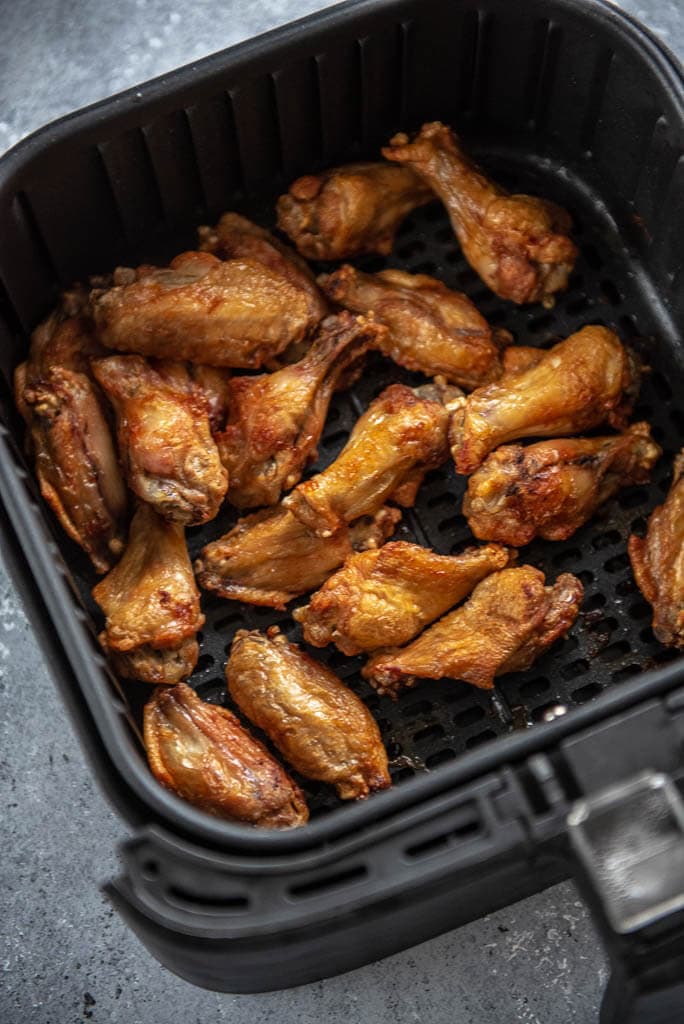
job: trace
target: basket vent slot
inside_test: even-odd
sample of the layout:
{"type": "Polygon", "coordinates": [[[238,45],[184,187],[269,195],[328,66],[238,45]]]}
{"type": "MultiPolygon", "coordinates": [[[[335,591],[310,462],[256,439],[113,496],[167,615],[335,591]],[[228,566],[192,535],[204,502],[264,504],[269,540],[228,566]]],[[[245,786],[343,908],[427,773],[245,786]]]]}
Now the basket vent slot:
{"type": "Polygon", "coordinates": [[[369,874],[368,868],[364,865],[357,866],[289,887],[288,891],[291,896],[300,898],[318,895],[324,892],[337,890],[345,888],[366,878],[369,874]]]}

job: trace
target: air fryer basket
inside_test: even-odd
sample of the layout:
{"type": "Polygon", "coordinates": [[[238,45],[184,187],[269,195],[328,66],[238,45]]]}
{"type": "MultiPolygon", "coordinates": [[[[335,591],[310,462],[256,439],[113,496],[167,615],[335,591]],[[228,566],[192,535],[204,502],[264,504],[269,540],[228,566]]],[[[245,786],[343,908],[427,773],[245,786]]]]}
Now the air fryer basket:
{"type": "MultiPolygon", "coordinates": [[[[363,0],[317,15],[67,118],[18,146],[0,164],[0,346],[1,396],[0,481],[7,515],[5,543],[15,572],[101,777],[139,834],[126,849],[126,875],[110,890],[117,905],[159,959],[196,983],[236,991],[291,985],[364,963],[548,884],[568,871],[565,818],[572,804],[647,770],[681,774],[681,695],[681,661],[656,642],[626,554],[626,542],[668,490],[673,456],[684,439],[684,412],[677,401],[684,382],[684,270],[680,241],[684,224],[684,104],[681,72],[652,38],[609,6],[572,0],[451,2],[432,0],[363,0]],[[295,175],[350,159],[373,157],[392,133],[438,117],[456,126],[492,174],[511,188],[553,198],[571,210],[581,254],[569,288],[553,309],[513,306],[494,297],[464,261],[439,203],[417,210],[402,227],[390,258],[361,261],[365,270],[393,266],[434,275],[470,296],[490,321],[513,331],[517,343],[547,345],[590,322],[616,328],[650,367],[634,417],[648,420],[665,453],[648,486],[625,490],[567,543],[532,543],[521,555],[548,575],[574,571],[586,586],[582,615],[568,637],[526,672],[502,678],[492,695],[459,682],[422,682],[394,703],[371,692],[357,675],[361,662],[329,649],[314,652],[362,694],[378,719],[392,762],[394,789],[356,807],[340,806],[328,787],[303,782],[314,814],[301,832],[271,835],[208,818],[157,787],[147,771],[135,728],[148,690],[112,679],[94,641],[99,619],[88,594],[93,580],[85,559],[46,515],[20,453],[21,431],[10,398],[11,373],[26,347],[26,335],[51,306],[59,287],[119,263],[158,262],[193,244],[195,227],[233,208],[272,227],[274,199],[295,175]]],[[[191,683],[208,701],[226,702],[223,668],[234,631],[278,623],[293,639],[301,639],[290,615],[204,596],[201,657],[191,683]]],[[[460,513],[463,481],[447,466],[430,475],[396,534],[450,554],[473,540],[460,513]]],[[[335,397],[315,470],[335,458],[359,412],[392,380],[424,380],[375,355],[355,391],[335,397]]],[[[235,520],[227,509],[214,522],[188,532],[191,555],[235,520]]],[[[596,890],[585,850],[575,857],[589,890],[596,890]]]]}

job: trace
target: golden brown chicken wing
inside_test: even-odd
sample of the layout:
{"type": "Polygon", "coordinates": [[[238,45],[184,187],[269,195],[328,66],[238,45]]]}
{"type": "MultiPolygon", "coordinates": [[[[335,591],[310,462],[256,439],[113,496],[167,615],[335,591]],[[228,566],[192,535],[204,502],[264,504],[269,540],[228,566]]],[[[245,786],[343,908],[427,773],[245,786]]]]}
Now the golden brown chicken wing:
{"type": "Polygon", "coordinates": [[[220,597],[283,609],[287,602],[319,586],[353,551],[379,547],[393,532],[402,515],[397,509],[383,508],[373,517],[363,518],[349,527],[343,526],[332,535],[324,539],[314,535],[288,511],[280,505],[243,517],[229,533],[206,546],[195,564],[198,581],[203,588],[217,592],[220,597]]]}
{"type": "Polygon", "coordinates": [[[538,536],[548,540],[563,540],[569,537],[593,515],[597,508],[623,487],[646,483],[651,469],[663,452],[651,438],[648,424],[642,422],[629,427],[623,434],[615,436],[544,441],[527,447],[516,445],[503,446],[490,454],[480,468],[470,477],[462,511],[477,538],[518,546],[526,544],[538,536]]]}
{"type": "Polygon", "coordinates": [[[239,508],[276,504],[283,490],[288,490],[298,483],[306,465],[317,457],[316,446],[322,432],[332,395],[349,368],[385,333],[385,328],[345,312],[324,321],[311,347],[302,360],[271,374],[235,377],[230,383],[230,413],[225,430],[216,438],[221,458],[229,473],[230,486],[228,495],[230,502],[239,508]]]}
{"type": "Polygon", "coordinates": [[[387,270],[374,274],[365,274],[346,264],[331,274],[318,277],[322,288],[331,300],[358,313],[373,313],[390,331],[378,340],[377,348],[397,363],[432,376],[441,375],[454,384],[471,389],[499,378],[502,372],[500,348],[512,340],[508,332],[492,329],[465,295],[452,291],[441,282],[425,275],[408,273],[398,270],[387,270]]]}
{"type": "Polygon", "coordinates": [[[113,666],[121,676],[155,684],[174,684],[190,675],[196,664],[199,652],[196,634],[206,620],[200,609],[199,596],[186,547],[183,528],[162,518],[148,505],[140,502],[131,523],[127,547],[120,561],[92,591],[93,597],[106,615],[105,630],[98,636],[102,647],[111,658],[113,666]]]}
{"type": "Polygon", "coordinates": [[[534,347],[518,345],[511,345],[502,352],[503,375],[509,375],[519,373],[532,368],[541,362],[545,355],[545,350],[534,347]]]}
{"type": "Polygon", "coordinates": [[[325,260],[345,259],[366,253],[388,254],[391,250],[395,234],[402,220],[413,210],[434,198],[433,193],[411,169],[382,163],[356,163],[328,170],[320,174],[300,177],[277,202],[278,227],[292,239],[300,253],[308,259],[325,260]]]}
{"type": "Polygon", "coordinates": [[[674,460],[673,481],[665,502],[654,510],[649,519],[645,538],[632,535],[629,540],[629,553],[635,578],[642,593],[653,608],[652,628],[657,638],[664,645],[680,648],[684,647],[684,448],[674,460]]]}
{"type": "Polygon", "coordinates": [[[425,473],[444,462],[451,401],[462,395],[458,389],[429,384],[412,390],[403,384],[394,384],[384,390],[371,404],[355,425],[347,443],[338,457],[327,469],[299,485],[283,502],[284,506],[320,537],[329,537],[344,524],[366,515],[373,515],[388,498],[408,508],[412,505],[425,473]]]}
{"type": "Polygon", "coordinates": [[[312,312],[310,295],[262,263],[248,259],[220,260],[208,253],[186,252],[176,257],[167,268],[141,267],[137,272],[117,273],[116,280],[122,282],[109,289],[95,289],[90,296],[101,341],[109,348],[160,358],[183,359],[219,367],[256,368],[294,342],[306,336],[317,323],[317,314],[312,312]]]}
{"type": "Polygon", "coordinates": [[[143,357],[131,355],[92,360],[93,372],[116,411],[119,449],[127,480],[134,493],[154,507],[166,519],[187,525],[201,524],[215,517],[226,493],[228,477],[210,432],[206,400],[191,378],[184,363],[163,360],[151,365],[143,357]]]}
{"type": "Polygon", "coordinates": [[[413,686],[416,678],[449,678],[463,680],[483,689],[492,688],[494,677],[508,672],[525,670],[560,637],[565,635],[576,619],[583,594],[582,583],[571,574],[561,574],[553,586],[545,586],[543,573],[528,565],[497,571],[479,583],[466,603],[429,628],[407,647],[380,652],[369,660],[362,673],[379,692],[395,696],[401,685],[413,686]]]}
{"type": "Polygon", "coordinates": [[[506,442],[529,436],[550,437],[576,433],[594,428],[605,422],[618,429],[625,426],[639,387],[640,367],[632,353],[624,347],[615,333],[599,325],[584,328],[545,352],[543,359],[526,370],[511,374],[472,393],[453,416],[450,431],[451,448],[457,471],[464,474],[472,473],[493,449],[506,442]]]}
{"type": "Polygon", "coordinates": [[[229,371],[194,363],[186,363],[187,370],[196,387],[204,397],[210,428],[212,435],[216,434],[224,429],[228,413],[228,407],[230,388],[230,375],[229,371]]]}
{"type": "Polygon", "coordinates": [[[318,322],[329,313],[329,306],[316,284],[313,273],[306,262],[291,248],[279,240],[267,230],[236,213],[228,212],[223,215],[214,228],[203,226],[198,229],[200,251],[208,252],[221,259],[247,259],[259,262],[290,281],[293,286],[306,293],[310,300],[311,314],[318,322]]]}
{"type": "Polygon", "coordinates": [[[465,153],[456,135],[445,125],[435,122],[424,125],[413,142],[403,133],[395,136],[382,152],[386,158],[416,171],[444,203],[466,259],[488,286],[499,296],[519,304],[549,300],[555,292],[565,289],[577,256],[577,249],[569,237],[572,221],[565,210],[547,200],[525,195],[512,195],[488,179],[465,153]]]}
{"type": "Polygon", "coordinates": [[[90,356],[101,351],[95,339],[91,323],[83,309],[75,300],[78,293],[72,293],[63,300],[62,306],[33,332],[28,360],[15,370],[15,401],[28,427],[27,444],[34,461],[41,493],[67,534],[88,554],[96,570],[101,573],[109,570],[123,550],[128,500],[101,394],[90,374],[90,356]]]}
{"type": "Polygon", "coordinates": [[[239,630],[235,636],[226,668],[226,676],[229,693],[243,714],[266,734],[290,765],[305,777],[334,785],[341,799],[364,799],[371,792],[389,787],[391,783],[386,752],[376,722],[362,701],[327,668],[308,656],[272,627],[266,635],[256,631],[239,630]]]}
{"type": "Polygon", "coordinates": [[[189,686],[181,683],[172,688],[157,687],[144,708],[144,739],[151,771],[161,784],[185,800],[218,817],[240,820],[260,827],[280,829],[304,825],[308,819],[308,809],[301,790],[260,742],[255,739],[229,710],[203,702],[189,686]]]}
{"type": "Polygon", "coordinates": [[[302,624],[304,641],[319,648],[333,642],[343,653],[351,656],[381,648],[406,644],[424,628],[466,597],[477,584],[489,574],[506,566],[510,557],[506,549],[498,545],[469,548],[457,556],[444,556],[414,544],[399,541],[387,543],[381,549],[352,554],[341,568],[313,595],[309,604],[293,612],[293,618],[302,624]]]}

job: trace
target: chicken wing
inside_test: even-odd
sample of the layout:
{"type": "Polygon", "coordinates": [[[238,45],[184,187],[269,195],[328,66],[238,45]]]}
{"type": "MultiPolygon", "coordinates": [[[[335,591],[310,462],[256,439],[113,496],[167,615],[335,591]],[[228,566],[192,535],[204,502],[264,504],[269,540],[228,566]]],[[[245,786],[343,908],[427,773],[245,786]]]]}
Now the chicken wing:
{"type": "Polygon", "coordinates": [[[503,568],[509,563],[509,553],[498,545],[469,548],[457,556],[444,556],[414,544],[399,541],[388,543],[378,550],[352,554],[337,572],[313,595],[309,604],[294,611],[292,617],[302,625],[304,641],[319,648],[333,642],[343,653],[350,656],[384,647],[405,645],[424,628],[466,597],[479,582],[492,572],[503,568]]]}
{"type": "Polygon", "coordinates": [[[308,819],[308,810],[303,793],[261,743],[252,736],[229,710],[203,702],[190,686],[180,683],[173,688],[157,687],[144,708],[144,739],[151,771],[160,783],[183,799],[218,817],[239,820],[261,827],[279,829],[304,825],[308,819]]]}
{"type": "Polygon", "coordinates": [[[576,619],[583,594],[582,583],[573,575],[561,574],[553,586],[545,586],[543,573],[528,565],[497,571],[479,583],[466,603],[429,628],[407,647],[378,653],[369,660],[362,673],[379,692],[395,697],[401,685],[413,686],[416,678],[440,679],[446,677],[465,681],[483,689],[492,689],[494,677],[508,672],[525,670],[560,637],[565,635],[576,619]]]}
{"type": "Polygon", "coordinates": [[[226,668],[228,691],[242,713],[265,733],[291,766],[304,777],[335,785],[340,799],[364,799],[372,792],[391,786],[387,756],[377,724],[365,704],[326,667],[312,659],[272,627],[266,635],[257,631],[239,630],[235,636],[226,668]]]}
{"type": "Polygon", "coordinates": [[[373,515],[388,498],[406,507],[412,506],[425,473],[443,463],[447,449],[447,431],[450,415],[450,403],[462,393],[457,389],[429,384],[412,390],[403,384],[394,384],[384,390],[371,404],[355,425],[345,446],[335,461],[321,473],[302,483],[283,500],[283,505],[320,537],[329,537],[344,524],[366,515],[373,515]]]}
{"type": "Polygon", "coordinates": [[[503,371],[503,375],[513,375],[532,368],[542,361],[545,355],[545,350],[536,347],[517,345],[511,345],[504,350],[502,355],[503,371]]]}
{"type": "Polygon", "coordinates": [[[116,280],[122,282],[109,289],[95,289],[90,296],[101,341],[109,348],[160,358],[184,359],[219,367],[256,368],[294,342],[306,336],[317,322],[308,293],[294,286],[288,278],[257,261],[248,259],[220,260],[208,253],[186,252],[176,257],[167,268],[142,267],[127,274],[118,273],[116,280]]]}
{"type": "Polygon", "coordinates": [[[268,231],[236,213],[228,212],[223,215],[214,228],[203,226],[198,229],[200,251],[208,252],[221,259],[245,259],[257,261],[288,280],[296,288],[309,295],[311,314],[318,322],[330,312],[328,304],[316,284],[313,273],[306,262],[292,249],[283,243],[268,231]]]}
{"type": "Polygon", "coordinates": [[[552,202],[527,195],[512,195],[488,179],[465,153],[456,135],[445,125],[435,122],[424,125],[412,144],[404,133],[396,135],[382,152],[386,158],[416,171],[444,203],[466,259],[493,292],[516,303],[547,302],[557,291],[565,289],[578,254],[576,247],[569,237],[572,222],[566,211],[552,202]]]}
{"type": "Polygon", "coordinates": [[[111,658],[113,667],[122,676],[156,684],[174,684],[190,675],[196,664],[199,651],[196,634],[206,620],[200,609],[199,596],[185,542],[183,528],[162,518],[148,505],[140,502],[131,523],[127,547],[120,561],[92,591],[93,597],[106,615],[105,630],[98,636],[102,647],[111,658]]]}
{"type": "Polygon", "coordinates": [[[194,385],[184,363],[162,360],[153,365],[139,356],[111,356],[92,362],[93,372],[115,409],[120,454],[129,485],[136,495],[150,504],[166,519],[186,525],[200,524],[215,517],[227,490],[228,478],[209,428],[207,404],[201,392],[194,385]]]}
{"type": "Polygon", "coordinates": [[[505,375],[502,379],[473,392],[453,414],[450,431],[451,448],[458,473],[468,474],[477,469],[490,451],[503,443],[529,436],[548,437],[561,436],[591,429],[605,422],[618,429],[624,428],[638,391],[640,372],[639,362],[613,332],[601,326],[588,326],[549,349],[538,363],[518,373],[505,375]]]}
{"type": "Polygon", "coordinates": [[[230,372],[201,364],[187,363],[187,370],[193,382],[204,397],[211,433],[215,435],[224,429],[228,414],[228,406],[230,390],[230,372]]]}
{"type": "Polygon", "coordinates": [[[308,353],[301,361],[271,374],[235,377],[230,383],[230,412],[226,428],[217,438],[220,456],[229,473],[230,486],[228,496],[232,504],[240,508],[276,504],[283,490],[288,490],[298,483],[306,465],[317,457],[316,446],[321,435],[332,395],[346,372],[386,330],[364,318],[345,313],[325,319],[308,353]]]}
{"type": "Polygon", "coordinates": [[[649,519],[645,538],[632,535],[629,540],[629,553],[634,574],[641,592],[653,608],[652,628],[657,638],[664,645],[680,648],[684,647],[684,448],[674,460],[673,481],[665,502],[654,510],[649,519]]]}
{"type": "Polygon", "coordinates": [[[545,441],[526,447],[515,445],[504,446],[491,453],[479,469],[470,477],[462,510],[473,533],[480,539],[521,546],[538,537],[548,540],[565,540],[589,519],[599,507],[623,487],[646,483],[651,469],[663,452],[651,438],[648,423],[637,423],[618,436],[545,441]]]}
{"type": "Polygon", "coordinates": [[[198,581],[203,588],[216,592],[220,597],[283,609],[289,601],[319,586],[354,551],[378,547],[393,533],[402,514],[397,509],[383,508],[373,517],[363,518],[349,527],[343,526],[329,537],[322,539],[313,534],[281,505],[251,514],[241,519],[229,533],[206,546],[195,564],[198,581]]]}
{"type": "Polygon", "coordinates": [[[441,282],[425,275],[408,273],[398,270],[387,270],[374,274],[365,274],[346,264],[331,274],[318,277],[323,290],[331,300],[358,313],[372,313],[390,330],[378,340],[378,348],[397,363],[432,376],[441,375],[451,382],[469,390],[499,378],[502,372],[500,348],[512,340],[508,332],[492,329],[465,295],[452,291],[441,282]]]}
{"type": "Polygon", "coordinates": [[[123,550],[128,501],[101,394],[90,374],[90,356],[101,351],[95,339],[91,323],[72,295],[64,300],[62,306],[33,332],[28,360],[15,370],[15,398],[17,406],[27,425],[27,446],[34,460],[41,494],[70,538],[82,547],[99,573],[107,572],[123,550]]]}
{"type": "Polygon", "coordinates": [[[414,209],[434,199],[432,191],[411,169],[382,163],[356,163],[328,170],[320,174],[301,177],[292,184],[288,192],[280,197],[277,204],[277,226],[290,237],[300,253],[308,259],[323,260],[345,259],[367,253],[386,255],[391,251],[395,234],[402,220],[414,209]]]}

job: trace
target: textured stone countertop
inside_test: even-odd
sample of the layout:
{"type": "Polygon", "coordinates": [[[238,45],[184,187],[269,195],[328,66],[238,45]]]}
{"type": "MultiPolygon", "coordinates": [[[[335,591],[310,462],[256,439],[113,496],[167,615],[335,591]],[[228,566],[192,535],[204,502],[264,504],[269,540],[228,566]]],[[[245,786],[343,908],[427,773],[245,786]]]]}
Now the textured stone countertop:
{"type": "MultiPolygon", "coordinates": [[[[404,1024],[425,1020],[437,1024],[595,1024],[606,969],[596,934],[572,885],[565,884],[391,958],[337,978],[293,990],[260,995],[224,996],[196,989],[160,967],[129,932],[100,893],[98,885],[117,872],[116,848],[127,832],[96,785],[13,588],[0,563],[0,836],[3,845],[0,866],[0,1023],[5,1024],[74,1024],[85,1019],[106,1024],[215,1024],[264,1024],[271,1020],[294,1024],[404,1024]]],[[[181,4],[174,0],[120,0],[113,4],[72,0],[16,0],[3,4],[0,43],[0,152],[34,129],[64,113],[326,5],[313,0],[229,0],[181,4]]],[[[621,6],[640,18],[681,56],[684,52],[684,9],[679,0],[626,0],[621,6]]]]}

